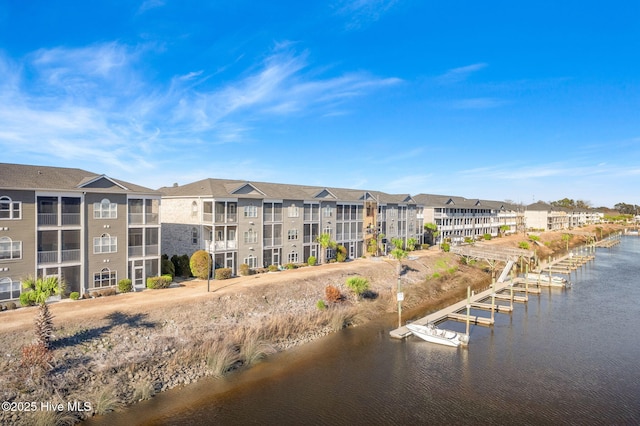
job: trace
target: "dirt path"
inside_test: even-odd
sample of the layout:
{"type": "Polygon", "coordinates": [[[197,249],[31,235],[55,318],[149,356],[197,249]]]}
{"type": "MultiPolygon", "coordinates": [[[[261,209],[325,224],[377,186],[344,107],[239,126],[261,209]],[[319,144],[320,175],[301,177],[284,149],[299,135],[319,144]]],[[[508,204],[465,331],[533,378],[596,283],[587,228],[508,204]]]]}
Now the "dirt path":
{"type": "MultiPolygon", "coordinates": [[[[375,275],[376,266],[380,266],[382,262],[393,262],[392,260],[379,258],[365,258],[343,263],[334,263],[277,272],[238,277],[226,280],[211,280],[209,284],[210,292],[207,292],[207,281],[195,279],[183,280],[175,284],[171,288],[159,290],[146,290],[139,292],[119,294],[115,296],[103,297],[73,301],[68,299],[49,304],[57,324],[102,319],[112,312],[135,313],[148,313],[168,306],[182,304],[191,300],[204,300],[217,298],[224,294],[242,292],[266,286],[284,286],[288,283],[326,278],[328,284],[335,284],[335,274],[346,275],[360,274],[375,275]]],[[[0,312],[0,332],[4,332],[32,327],[37,307],[27,307],[0,312]]],[[[440,253],[435,250],[414,251],[411,255],[417,260],[436,256],[440,253]]]]}

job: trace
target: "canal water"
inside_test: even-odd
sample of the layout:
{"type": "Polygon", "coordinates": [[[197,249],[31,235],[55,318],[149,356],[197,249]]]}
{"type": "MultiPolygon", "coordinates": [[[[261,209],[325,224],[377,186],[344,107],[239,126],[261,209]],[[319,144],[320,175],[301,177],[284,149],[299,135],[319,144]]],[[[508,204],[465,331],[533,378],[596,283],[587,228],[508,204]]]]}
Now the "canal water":
{"type": "MultiPolygon", "coordinates": [[[[470,346],[466,349],[442,347],[412,337],[403,341],[391,339],[388,333],[396,324],[380,322],[346,330],[292,351],[274,356],[256,367],[221,380],[206,380],[194,385],[164,393],[120,413],[93,420],[90,424],[191,425],[236,425],[253,424],[276,425],[449,425],[492,424],[545,425],[638,425],[640,419],[640,237],[623,237],[621,244],[609,249],[597,249],[596,258],[571,275],[572,289],[543,289],[542,295],[530,295],[528,304],[516,304],[511,314],[497,314],[495,327],[471,326],[470,346]]],[[[441,327],[464,331],[465,324],[446,322],[441,327]]]]}

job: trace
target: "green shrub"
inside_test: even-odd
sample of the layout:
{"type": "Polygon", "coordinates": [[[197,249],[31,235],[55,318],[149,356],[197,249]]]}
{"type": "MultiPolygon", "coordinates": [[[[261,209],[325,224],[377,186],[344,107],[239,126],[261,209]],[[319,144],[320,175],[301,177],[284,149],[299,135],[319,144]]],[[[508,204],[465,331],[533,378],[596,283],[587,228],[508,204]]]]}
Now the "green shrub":
{"type": "Polygon", "coordinates": [[[430,245],[428,244],[422,244],[421,247],[424,251],[425,250],[429,249],[430,245]]]}
{"type": "Polygon", "coordinates": [[[190,270],[192,274],[196,277],[200,279],[207,279],[210,275],[211,258],[209,253],[204,250],[199,250],[194,252],[190,259],[190,270]]]}
{"type": "Polygon", "coordinates": [[[296,265],[292,263],[289,263],[285,265],[285,268],[289,270],[296,269],[297,266],[296,265]]]}
{"type": "Polygon", "coordinates": [[[246,276],[251,275],[251,269],[248,264],[247,264],[244,263],[239,266],[239,274],[242,276],[246,276]]]}
{"type": "Polygon", "coordinates": [[[80,293],[78,292],[71,292],[70,295],[70,299],[73,300],[78,300],[80,297],[80,293]]]}
{"type": "Polygon", "coordinates": [[[277,265],[273,264],[268,266],[268,271],[271,272],[277,272],[279,269],[277,265]]]}
{"type": "Polygon", "coordinates": [[[190,259],[188,255],[185,254],[180,256],[175,255],[171,257],[171,261],[174,265],[175,276],[180,276],[184,278],[187,278],[191,276],[190,259]]]}
{"type": "Polygon", "coordinates": [[[341,245],[336,246],[336,261],[339,262],[344,262],[347,258],[347,248],[341,245]]]}
{"type": "Polygon", "coordinates": [[[523,241],[519,243],[519,248],[527,250],[530,248],[529,243],[525,241],[523,241]]]}
{"type": "Polygon", "coordinates": [[[308,265],[311,266],[315,266],[317,264],[317,260],[315,256],[309,256],[309,258],[307,260],[308,265]]]}
{"type": "Polygon", "coordinates": [[[118,288],[119,292],[124,293],[131,292],[133,288],[131,279],[122,279],[118,281],[118,288]]]}
{"type": "Polygon", "coordinates": [[[170,275],[174,278],[176,274],[175,267],[174,263],[168,259],[167,255],[162,255],[161,264],[161,274],[164,275],[170,275]]]}
{"type": "Polygon", "coordinates": [[[316,307],[320,310],[325,310],[327,307],[324,301],[322,300],[318,300],[317,304],[316,302],[316,307]]]}
{"type": "Polygon", "coordinates": [[[346,285],[359,297],[363,293],[369,289],[369,282],[366,278],[362,277],[351,277],[346,280],[346,285]]]}
{"type": "Polygon", "coordinates": [[[414,251],[417,244],[417,240],[414,238],[409,238],[407,241],[407,250],[412,251],[414,251]]]}
{"type": "Polygon", "coordinates": [[[450,250],[450,244],[445,242],[444,241],[441,245],[441,249],[445,252],[449,252],[450,250]]]}
{"type": "Polygon", "coordinates": [[[232,272],[231,268],[219,268],[215,270],[215,279],[219,280],[223,280],[228,279],[232,277],[232,272]]]}
{"type": "Polygon", "coordinates": [[[34,293],[32,291],[28,291],[20,294],[19,298],[21,306],[33,306],[35,305],[35,301],[33,298],[34,293]]]}
{"type": "Polygon", "coordinates": [[[486,232],[483,236],[484,240],[491,240],[492,238],[491,234],[487,233],[486,232]]]}
{"type": "Polygon", "coordinates": [[[432,274],[431,278],[433,279],[437,279],[441,277],[441,275],[437,272],[436,272],[432,274]]]}
{"type": "Polygon", "coordinates": [[[150,289],[162,289],[167,288],[171,285],[172,281],[171,277],[166,275],[156,277],[147,277],[146,287],[150,289]]]}
{"type": "Polygon", "coordinates": [[[540,241],[540,237],[536,235],[529,235],[529,239],[532,241],[540,241]]]}

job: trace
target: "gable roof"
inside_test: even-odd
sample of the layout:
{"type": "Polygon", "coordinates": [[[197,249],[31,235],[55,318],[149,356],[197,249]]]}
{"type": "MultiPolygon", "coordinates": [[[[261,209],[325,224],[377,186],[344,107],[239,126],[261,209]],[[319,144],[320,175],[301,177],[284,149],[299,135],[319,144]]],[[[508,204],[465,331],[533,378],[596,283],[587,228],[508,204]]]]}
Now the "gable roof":
{"type": "Polygon", "coordinates": [[[35,191],[40,190],[90,192],[121,193],[158,194],[155,190],[138,185],[80,169],[45,166],[0,163],[0,188],[35,191]]]}

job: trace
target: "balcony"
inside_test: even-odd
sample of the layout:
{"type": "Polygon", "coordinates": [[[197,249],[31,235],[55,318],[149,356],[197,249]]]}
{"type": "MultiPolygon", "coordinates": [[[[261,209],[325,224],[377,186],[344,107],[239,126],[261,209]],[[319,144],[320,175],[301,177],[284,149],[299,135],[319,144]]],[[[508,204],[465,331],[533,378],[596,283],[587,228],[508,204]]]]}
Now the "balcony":
{"type": "Polygon", "coordinates": [[[80,219],[81,217],[79,213],[62,213],[62,224],[63,226],[68,225],[79,225],[80,223],[80,219]]]}
{"type": "Polygon", "coordinates": [[[146,224],[158,224],[159,222],[159,215],[156,213],[146,213],[145,216],[146,220],[146,224]]]}
{"type": "Polygon", "coordinates": [[[56,250],[54,251],[38,251],[37,255],[38,263],[39,264],[58,263],[58,251],[56,250]]]}
{"type": "Polygon", "coordinates": [[[62,262],[70,262],[79,261],[80,259],[80,251],[79,249],[76,249],[72,250],[62,250],[61,254],[62,260],[62,262]]]}
{"type": "Polygon", "coordinates": [[[143,224],[144,222],[145,215],[142,213],[129,213],[128,217],[129,223],[130,224],[143,224]]]}
{"type": "Polygon", "coordinates": [[[144,250],[144,246],[129,246],[128,249],[128,253],[130,257],[138,257],[143,256],[144,250]]]}
{"type": "MultiPolygon", "coordinates": [[[[227,213],[226,215],[223,213],[216,213],[215,216],[215,223],[236,223],[237,221],[237,214],[235,213],[227,213]]],[[[205,221],[210,221],[211,219],[211,214],[209,213],[205,213],[205,221]]]]}
{"type": "Polygon", "coordinates": [[[232,250],[237,249],[237,241],[233,240],[223,241],[216,241],[212,243],[212,242],[207,240],[206,242],[206,246],[209,247],[210,252],[211,251],[217,251],[232,250]]]}
{"type": "Polygon", "coordinates": [[[38,225],[41,226],[57,226],[58,220],[57,221],[58,216],[57,213],[38,213],[38,225]]]}
{"type": "Polygon", "coordinates": [[[303,243],[311,243],[316,242],[317,236],[318,235],[304,235],[303,238],[303,243]]]}
{"type": "Polygon", "coordinates": [[[267,238],[263,239],[263,243],[264,247],[281,246],[282,244],[282,239],[281,237],[277,237],[275,238],[267,238]]]}

